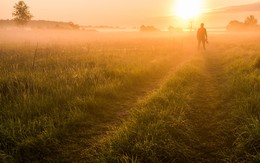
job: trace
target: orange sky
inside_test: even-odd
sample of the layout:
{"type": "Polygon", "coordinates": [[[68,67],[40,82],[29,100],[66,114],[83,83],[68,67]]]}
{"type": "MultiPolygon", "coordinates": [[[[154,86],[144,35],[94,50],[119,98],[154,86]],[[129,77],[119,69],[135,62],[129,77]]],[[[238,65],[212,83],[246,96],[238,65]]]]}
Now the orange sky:
{"type": "MultiPolygon", "coordinates": [[[[177,26],[186,24],[172,19],[167,21],[165,18],[173,15],[174,5],[176,0],[165,0],[161,1],[157,0],[24,0],[30,8],[30,10],[36,20],[45,20],[64,21],[66,22],[71,21],[78,24],[85,25],[100,25],[135,26],[139,26],[142,24],[159,25],[164,26],[169,25],[173,25],[177,26]]],[[[196,21],[204,21],[213,26],[225,26],[229,20],[242,19],[250,14],[254,14],[260,20],[260,11],[245,11],[237,12],[233,13],[220,13],[216,14],[212,17],[203,17],[196,21]]],[[[230,0],[226,1],[216,0],[202,0],[204,9],[212,11],[212,9],[230,6],[260,2],[259,0],[230,0]]],[[[12,14],[13,7],[17,0],[0,0],[0,19],[12,19],[12,14]]]]}

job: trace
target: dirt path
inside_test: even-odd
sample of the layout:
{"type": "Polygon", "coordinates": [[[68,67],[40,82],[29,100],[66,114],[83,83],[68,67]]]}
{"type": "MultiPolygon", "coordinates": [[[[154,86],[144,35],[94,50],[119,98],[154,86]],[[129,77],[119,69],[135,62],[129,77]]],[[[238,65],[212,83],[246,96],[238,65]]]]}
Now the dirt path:
{"type": "Polygon", "coordinates": [[[191,56],[187,55],[188,56],[183,56],[173,61],[172,66],[167,72],[152,77],[140,87],[135,90],[129,90],[127,96],[123,97],[118,101],[114,101],[111,105],[107,106],[111,112],[110,114],[101,121],[97,122],[94,124],[84,124],[84,121],[80,121],[79,123],[73,124],[73,126],[69,126],[70,130],[67,135],[63,136],[60,140],[61,144],[58,148],[59,150],[51,160],[57,160],[61,162],[77,162],[85,160],[88,160],[88,156],[92,158],[93,153],[88,153],[88,151],[93,152],[93,148],[98,145],[99,140],[102,138],[111,127],[120,125],[123,119],[127,118],[129,111],[135,106],[139,104],[140,100],[145,99],[145,97],[155,90],[159,89],[162,84],[162,82],[168,78],[168,76],[175,72],[179,67],[189,60],[190,60],[191,56]]]}
{"type": "MultiPolygon", "coordinates": [[[[193,99],[190,104],[192,108],[188,115],[188,120],[196,136],[195,138],[197,143],[193,145],[193,147],[197,154],[194,158],[197,162],[226,162],[225,158],[223,154],[227,154],[232,145],[233,138],[229,135],[232,135],[229,130],[229,118],[230,116],[228,110],[224,105],[225,101],[223,94],[222,81],[225,80],[220,60],[217,55],[211,52],[208,52],[203,54],[199,54],[204,61],[203,75],[193,99]]],[[[81,122],[81,126],[76,126],[76,131],[72,134],[68,135],[68,138],[64,140],[63,145],[60,149],[64,151],[59,157],[58,161],[72,162],[85,161],[90,159],[88,158],[94,158],[95,152],[95,147],[111,126],[116,126],[120,125],[122,119],[126,118],[131,108],[138,104],[140,100],[144,99],[148,95],[155,90],[159,89],[165,79],[168,79],[168,75],[172,75],[177,69],[190,60],[191,56],[187,56],[174,63],[171,70],[164,74],[151,78],[145,83],[141,89],[132,90],[127,97],[125,97],[108,107],[115,107],[116,112],[112,113],[109,120],[106,117],[106,120],[92,125],[93,126],[86,126],[81,122]],[[90,131],[94,131],[91,135],[90,131]]]]}
{"type": "Polygon", "coordinates": [[[197,136],[197,144],[193,147],[198,151],[197,162],[225,162],[222,153],[226,153],[231,146],[232,141],[229,141],[230,135],[226,129],[229,124],[228,122],[229,116],[228,109],[224,107],[224,103],[225,99],[222,93],[223,89],[221,86],[222,81],[225,80],[220,62],[218,57],[211,53],[206,52],[202,57],[205,61],[204,73],[205,73],[203,77],[194,99],[191,104],[192,110],[189,115],[190,124],[193,124],[194,132],[197,136]]]}

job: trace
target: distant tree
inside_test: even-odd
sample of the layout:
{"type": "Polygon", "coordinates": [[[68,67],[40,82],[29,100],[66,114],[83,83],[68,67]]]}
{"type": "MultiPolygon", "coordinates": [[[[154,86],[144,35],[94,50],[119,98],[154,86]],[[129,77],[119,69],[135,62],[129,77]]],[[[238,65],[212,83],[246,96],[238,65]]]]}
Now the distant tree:
{"type": "Polygon", "coordinates": [[[252,26],[257,25],[257,19],[252,15],[248,16],[245,20],[245,24],[248,25],[252,26]]]}
{"type": "Polygon", "coordinates": [[[32,18],[33,17],[29,10],[29,8],[24,1],[20,1],[14,5],[14,10],[12,14],[14,18],[13,20],[19,25],[24,25],[28,23],[32,18]]]}
{"type": "Polygon", "coordinates": [[[227,27],[227,30],[232,31],[255,31],[260,30],[259,24],[258,26],[257,23],[257,19],[252,15],[251,15],[247,17],[246,18],[244,22],[240,22],[236,20],[230,21],[227,27]]]}
{"type": "Polygon", "coordinates": [[[177,28],[179,27],[176,28],[172,26],[169,26],[168,29],[169,32],[183,32],[182,28],[177,28]]]}
{"type": "Polygon", "coordinates": [[[161,31],[157,28],[153,26],[146,26],[142,25],[140,28],[140,31],[143,32],[158,32],[161,31]]]}
{"type": "Polygon", "coordinates": [[[227,30],[232,31],[237,31],[244,30],[244,23],[242,22],[240,22],[236,20],[231,20],[233,21],[230,21],[227,27],[227,30]]]}
{"type": "Polygon", "coordinates": [[[80,26],[79,25],[72,23],[74,22],[70,22],[67,24],[71,27],[69,28],[76,29],[80,29],[80,26]]]}

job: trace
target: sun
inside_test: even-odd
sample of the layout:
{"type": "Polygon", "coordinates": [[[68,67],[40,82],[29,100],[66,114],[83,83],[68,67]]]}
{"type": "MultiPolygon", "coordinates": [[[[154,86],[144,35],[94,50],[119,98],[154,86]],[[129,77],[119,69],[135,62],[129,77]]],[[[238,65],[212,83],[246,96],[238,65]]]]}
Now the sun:
{"type": "Polygon", "coordinates": [[[183,19],[192,19],[197,17],[201,14],[202,10],[202,0],[177,0],[175,4],[174,10],[174,14],[179,17],[183,19]]]}

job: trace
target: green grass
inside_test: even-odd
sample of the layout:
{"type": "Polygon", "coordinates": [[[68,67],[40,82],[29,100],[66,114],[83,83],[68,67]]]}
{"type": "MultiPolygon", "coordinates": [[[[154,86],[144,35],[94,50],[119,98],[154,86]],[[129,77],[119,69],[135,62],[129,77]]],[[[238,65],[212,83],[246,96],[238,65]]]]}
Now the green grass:
{"type": "Polygon", "coordinates": [[[242,162],[256,162],[260,160],[260,122],[259,124],[260,116],[260,75],[258,65],[259,59],[259,55],[260,47],[255,44],[249,44],[244,47],[239,49],[239,54],[235,54],[231,56],[225,56],[230,60],[229,64],[226,64],[225,67],[226,72],[229,76],[228,84],[229,90],[226,95],[229,96],[229,100],[227,104],[232,110],[232,112],[234,127],[233,131],[236,138],[234,142],[234,161],[242,162]]]}
{"type": "Polygon", "coordinates": [[[0,45],[0,162],[74,162],[80,161],[97,162],[258,162],[260,158],[260,82],[259,57],[260,48],[257,40],[245,42],[239,40],[228,39],[223,41],[216,36],[205,53],[194,51],[195,46],[191,46],[192,40],[187,41],[187,44],[182,44],[191,37],[176,38],[162,37],[132,37],[128,38],[118,37],[118,39],[109,38],[93,40],[81,40],[73,44],[64,42],[55,44],[39,43],[36,50],[36,45],[28,42],[16,44],[7,43],[0,45]],[[170,71],[184,58],[193,54],[192,60],[179,67],[176,71],[170,71]],[[149,92],[155,88],[156,82],[160,81],[167,77],[159,89],[149,92]],[[137,102],[140,97],[142,102],[137,102]],[[173,74],[168,76],[169,72],[173,74]]]}
{"type": "Polygon", "coordinates": [[[101,154],[92,155],[93,162],[186,162],[258,162],[260,159],[260,127],[259,123],[260,117],[260,83],[259,70],[257,66],[260,48],[255,43],[247,45],[237,45],[232,49],[227,49],[223,51],[215,49],[198,56],[205,59],[197,59],[188,63],[175,74],[164,84],[160,90],[156,92],[141,103],[139,107],[135,108],[129,118],[119,128],[112,128],[110,133],[100,141],[100,145],[93,149],[87,150],[86,155],[94,151],[101,154]]]}
{"type": "Polygon", "coordinates": [[[109,134],[110,136],[104,139],[102,143],[101,150],[103,152],[99,159],[103,162],[184,162],[188,162],[194,160],[198,154],[191,145],[195,144],[197,141],[196,136],[193,132],[193,126],[188,122],[186,113],[190,111],[191,107],[189,104],[190,103],[194,92],[202,75],[196,66],[200,65],[201,61],[196,61],[196,63],[188,63],[193,65],[187,66],[179,71],[176,75],[172,76],[170,79],[160,90],[149,97],[138,107],[133,110],[133,112],[127,121],[121,126],[113,132],[109,134]]]}
{"type": "Polygon", "coordinates": [[[0,88],[0,149],[1,157],[17,161],[39,160],[48,161],[52,160],[54,155],[58,155],[60,148],[61,139],[81,128],[86,128],[90,127],[85,136],[98,133],[97,129],[91,127],[105,122],[110,120],[118,110],[114,107],[113,103],[118,102],[128,96],[130,93],[142,88],[146,82],[155,77],[160,76],[168,71],[174,61],[175,51],[169,52],[171,48],[168,40],[164,40],[160,43],[152,39],[148,39],[140,43],[135,40],[130,41],[116,42],[97,42],[92,45],[87,44],[63,45],[59,45],[51,46],[47,44],[39,44],[35,54],[36,46],[26,43],[15,45],[1,45],[0,65],[1,69],[0,88]]]}

